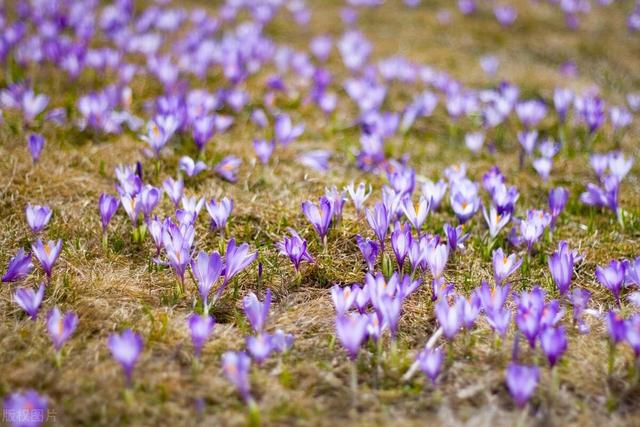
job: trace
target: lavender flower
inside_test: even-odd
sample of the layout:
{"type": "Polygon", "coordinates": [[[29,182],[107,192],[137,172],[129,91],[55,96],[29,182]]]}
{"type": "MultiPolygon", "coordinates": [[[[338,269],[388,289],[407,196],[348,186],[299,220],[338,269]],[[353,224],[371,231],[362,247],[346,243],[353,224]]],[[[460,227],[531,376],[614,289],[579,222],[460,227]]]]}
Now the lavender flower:
{"type": "Polygon", "coordinates": [[[331,224],[332,216],[331,203],[326,197],[322,196],[319,200],[319,207],[309,201],[303,202],[301,206],[304,214],[308,220],[312,225],[318,234],[323,244],[326,244],[326,237],[331,224]]]}
{"type": "Polygon", "coordinates": [[[256,155],[260,161],[264,165],[268,164],[274,150],[275,144],[274,140],[254,139],[253,144],[256,155]]]}
{"type": "Polygon", "coordinates": [[[43,149],[45,144],[45,141],[43,136],[39,134],[30,134],[28,137],[27,143],[34,165],[39,160],[43,149]]]}
{"type": "Polygon", "coordinates": [[[33,270],[32,255],[24,251],[21,247],[17,252],[15,256],[10,259],[6,272],[2,277],[2,282],[16,282],[26,277],[33,270]]]}
{"type": "Polygon", "coordinates": [[[380,243],[382,248],[384,247],[384,242],[386,235],[388,231],[389,223],[389,217],[387,209],[383,203],[377,202],[372,209],[366,209],[365,214],[367,221],[372,229],[376,235],[380,243]]]}
{"type": "Polygon", "coordinates": [[[199,160],[196,163],[192,158],[187,156],[182,156],[179,161],[179,170],[184,171],[188,177],[192,177],[209,168],[207,166],[203,161],[199,160]]]}
{"type": "Polygon", "coordinates": [[[380,247],[378,243],[367,238],[363,238],[361,235],[356,235],[357,244],[367,264],[369,272],[373,271],[375,267],[375,263],[379,253],[380,247]]]}
{"type": "Polygon", "coordinates": [[[132,378],[133,370],[137,362],[144,345],[142,337],[130,329],[126,329],[120,334],[114,333],[109,336],[108,341],[108,347],[116,361],[122,366],[126,379],[128,388],[132,386],[132,378]]]}
{"type": "Polygon", "coordinates": [[[569,289],[573,274],[574,257],[572,252],[568,248],[566,242],[561,242],[558,251],[553,253],[548,259],[549,268],[553,279],[561,295],[566,295],[569,289]]]}
{"type": "Polygon", "coordinates": [[[192,343],[196,357],[200,357],[202,348],[211,335],[215,325],[215,319],[211,316],[205,315],[201,316],[196,313],[192,313],[187,319],[187,321],[191,334],[192,343]]]}
{"type": "Polygon", "coordinates": [[[246,344],[247,350],[251,356],[256,362],[259,366],[267,359],[274,349],[273,343],[271,334],[266,333],[262,332],[255,336],[248,336],[246,339],[246,344]]]}
{"type": "Polygon", "coordinates": [[[48,401],[46,397],[39,395],[35,390],[28,390],[22,393],[20,392],[15,392],[4,398],[4,421],[14,427],[37,427],[45,423],[48,417],[48,401]]]}
{"type": "Polygon", "coordinates": [[[233,210],[234,206],[234,200],[227,197],[225,197],[218,202],[214,199],[212,199],[206,204],[206,208],[211,218],[211,228],[214,230],[220,230],[224,229],[229,218],[233,210]]]}
{"type": "Polygon", "coordinates": [[[70,337],[76,329],[78,322],[78,317],[74,312],[70,311],[66,312],[63,316],[57,306],[48,312],[46,322],[48,332],[56,352],[59,352],[64,344],[70,337]]]}
{"type": "Polygon", "coordinates": [[[430,207],[430,203],[428,199],[423,195],[421,195],[418,204],[418,209],[416,210],[411,200],[409,197],[405,198],[401,206],[403,212],[407,219],[411,224],[416,231],[420,232],[423,224],[429,212],[430,207]]]}
{"type": "Polygon", "coordinates": [[[492,258],[493,262],[494,278],[496,285],[501,285],[505,279],[512,275],[512,274],[518,270],[522,263],[522,258],[518,259],[515,253],[508,256],[505,255],[501,247],[496,250],[493,253],[492,258]]]}
{"type": "Polygon", "coordinates": [[[260,302],[252,291],[243,299],[243,308],[246,316],[249,322],[256,333],[261,333],[264,329],[269,312],[271,301],[271,290],[267,288],[264,301],[260,302]]]}
{"type": "Polygon", "coordinates": [[[436,304],[435,311],[436,317],[440,325],[443,329],[445,337],[451,341],[460,330],[462,326],[464,318],[464,298],[460,297],[456,297],[455,302],[450,306],[446,298],[440,298],[440,301],[436,304]]]}
{"type": "Polygon", "coordinates": [[[42,268],[47,275],[48,279],[51,279],[52,270],[57,260],[62,248],[62,240],[60,239],[56,241],[49,241],[45,244],[39,239],[32,246],[32,251],[40,263],[42,268]]]}
{"type": "Polygon", "coordinates": [[[509,390],[516,403],[519,407],[523,407],[531,398],[537,386],[539,379],[539,368],[535,366],[519,365],[512,361],[508,366],[506,374],[506,383],[509,390]]]}
{"type": "Polygon", "coordinates": [[[117,198],[105,193],[102,193],[99,199],[98,204],[103,233],[107,233],[106,232],[107,227],[118,208],[120,203],[117,198]]]}
{"type": "Polygon", "coordinates": [[[281,255],[288,256],[293,265],[297,273],[303,260],[313,264],[314,260],[307,250],[307,242],[294,230],[288,227],[288,230],[292,237],[286,237],[281,241],[275,244],[281,255]]]}
{"type": "Polygon", "coordinates": [[[51,217],[52,213],[51,209],[47,206],[44,206],[27,204],[25,211],[27,220],[27,222],[34,233],[38,233],[43,230],[48,223],[51,217]]]}
{"type": "Polygon", "coordinates": [[[165,192],[176,208],[182,199],[184,191],[184,182],[181,177],[177,180],[174,180],[172,177],[168,177],[163,183],[163,188],[165,192]]]}
{"type": "Polygon", "coordinates": [[[620,306],[620,294],[624,283],[626,268],[626,263],[622,261],[612,260],[606,267],[596,266],[595,275],[599,282],[612,293],[618,306],[620,306]]]}
{"type": "Polygon", "coordinates": [[[274,126],[274,130],[275,140],[279,143],[283,145],[287,145],[292,142],[299,137],[303,133],[305,128],[304,124],[299,124],[294,126],[290,117],[286,114],[281,114],[276,117],[274,126]]]}
{"type": "Polygon", "coordinates": [[[552,221],[555,222],[556,219],[564,209],[566,205],[568,199],[569,193],[565,188],[561,187],[550,189],[548,202],[550,211],[552,217],[552,221]]]}
{"type": "Polygon", "coordinates": [[[554,366],[562,355],[566,352],[567,346],[567,341],[565,329],[561,327],[547,327],[542,330],[540,334],[540,341],[541,347],[549,362],[550,366],[554,366]]]}
{"type": "Polygon", "coordinates": [[[191,261],[191,268],[197,283],[199,293],[202,300],[205,313],[208,313],[208,296],[211,290],[223,271],[223,264],[222,259],[217,252],[212,252],[210,256],[206,252],[201,251],[196,258],[191,261]]]}
{"type": "Polygon", "coordinates": [[[247,402],[251,401],[250,391],[249,374],[251,363],[251,359],[243,352],[236,352],[228,351],[222,355],[222,365],[223,371],[226,377],[236,388],[243,399],[247,402]]]}
{"type": "Polygon", "coordinates": [[[19,288],[15,291],[14,298],[15,302],[34,320],[36,320],[40,306],[44,296],[45,286],[42,282],[36,292],[31,288],[19,288]]]}
{"type": "Polygon", "coordinates": [[[361,345],[365,338],[369,321],[368,317],[365,315],[350,313],[352,314],[339,315],[336,319],[336,334],[342,345],[347,351],[352,360],[356,359],[361,345]]]}
{"type": "Polygon", "coordinates": [[[441,347],[435,349],[427,348],[425,347],[418,355],[417,361],[421,370],[432,382],[434,384],[441,371],[444,358],[444,352],[441,347]]]}

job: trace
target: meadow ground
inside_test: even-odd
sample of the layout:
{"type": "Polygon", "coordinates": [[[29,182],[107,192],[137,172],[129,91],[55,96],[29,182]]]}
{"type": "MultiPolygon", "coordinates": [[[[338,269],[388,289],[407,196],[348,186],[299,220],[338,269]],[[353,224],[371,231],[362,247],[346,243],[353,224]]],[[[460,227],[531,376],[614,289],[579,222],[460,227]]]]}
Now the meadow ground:
{"type": "MultiPolygon", "coordinates": [[[[43,305],[76,310],[80,320],[75,336],[65,345],[63,367],[55,369],[51,345],[42,322],[31,322],[12,300],[12,287],[3,283],[0,293],[0,396],[19,388],[33,388],[50,397],[57,425],[245,425],[244,406],[220,371],[220,355],[228,349],[242,349],[249,327],[241,312],[241,296],[251,289],[262,295],[267,287],[275,294],[269,325],[295,334],[295,347],[281,360],[276,356],[252,371],[251,382],[265,425],[546,425],[640,425],[640,383],[631,380],[632,351],[623,345],[612,376],[607,375],[607,338],[603,322],[590,318],[591,334],[579,335],[569,327],[569,349],[557,370],[559,387],[554,387],[548,367],[543,370],[538,390],[524,412],[515,407],[503,382],[510,353],[511,331],[503,348],[497,348],[485,320],[468,336],[460,336],[450,347],[440,383],[434,389],[420,373],[407,383],[400,379],[437,325],[427,287],[422,288],[405,303],[395,355],[386,350],[377,371],[371,350],[359,358],[359,397],[354,403],[349,386],[349,364],[334,337],[334,313],[329,290],[333,284],[362,283],[365,268],[353,235],[372,235],[365,221],[347,204],[341,225],[332,229],[324,250],[299,208],[302,201],[319,197],[327,186],[367,180],[379,190],[385,179],[357,170],[353,154],[360,136],[352,124],[356,111],[350,102],[340,100],[335,116],[329,118],[293,99],[286,110],[308,126],[301,140],[277,153],[268,167],[255,162],[252,144],[255,130],[239,122],[209,145],[204,157],[210,165],[229,153],[243,158],[237,184],[226,183],[210,174],[188,183],[186,193],[217,198],[226,195],[235,199],[235,209],[226,234],[257,249],[265,272],[258,283],[256,262],[236,279],[237,292],[229,291],[214,311],[218,323],[212,339],[204,348],[199,367],[195,367],[186,321],[197,292],[190,278],[183,301],[173,299],[175,278],[171,270],[151,266],[152,242],[132,243],[129,222],[121,210],[110,226],[108,248],[102,246],[97,201],[101,192],[113,192],[115,166],[142,160],[147,182],[158,185],[175,170],[180,155],[197,153],[188,140],[173,142],[159,169],[141,153],[142,144],[133,132],[112,137],[50,126],[43,129],[47,143],[41,160],[34,167],[24,144],[25,134],[8,112],[0,129],[0,265],[4,266],[19,247],[29,247],[32,237],[23,217],[26,203],[48,204],[55,213],[44,235],[64,239],[64,247],[43,305]],[[123,379],[106,346],[107,335],[128,326],[142,333],[145,343],[130,400],[123,398],[123,379]],[[278,254],[274,244],[286,234],[286,227],[293,227],[306,237],[317,262],[304,266],[298,280],[288,260],[278,254]],[[296,155],[314,147],[334,150],[328,173],[321,174],[298,164],[296,155]]],[[[563,61],[575,61],[579,75],[569,84],[578,91],[597,83],[608,102],[622,104],[625,92],[640,88],[640,42],[624,28],[626,5],[594,10],[576,32],[566,28],[557,10],[542,2],[514,1],[521,11],[512,29],[504,31],[486,10],[471,18],[453,12],[450,26],[439,25],[433,11],[451,2],[434,1],[414,11],[389,0],[382,8],[361,11],[360,28],[374,44],[374,57],[399,54],[444,70],[471,87],[495,85],[502,77],[520,86],[524,95],[550,98],[555,86],[568,83],[558,70],[563,61]],[[486,53],[496,54],[501,62],[497,78],[486,77],[477,61],[486,53]]],[[[468,162],[469,176],[478,179],[495,164],[520,191],[519,209],[546,207],[548,190],[561,184],[570,190],[571,197],[551,240],[543,241],[527,267],[512,281],[515,291],[538,284],[556,296],[545,259],[562,238],[586,255],[575,274],[574,284],[593,291],[593,308],[608,308],[612,298],[594,279],[594,267],[615,258],[636,258],[640,234],[638,161],[621,187],[620,204],[628,213],[623,229],[611,213],[583,206],[576,199],[593,174],[581,149],[557,158],[549,182],[543,184],[530,166],[519,169],[515,121],[496,139],[497,154],[472,155],[451,132],[447,115],[441,107],[404,136],[393,136],[387,143],[391,156],[409,155],[418,175],[437,179],[451,163],[468,162]]],[[[301,29],[281,15],[265,31],[275,40],[303,48],[317,32],[340,36],[339,1],[310,2],[313,15],[308,29],[301,29]]],[[[480,238],[472,237],[464,253],[456,253],[447,266],[445,277],[463,292],[492,277],[491,261],[480,238]]],[[[76,83],[49,66],[20,70],[58,106],[70,106],[101,77],[84,73],[76,83]]],[[[202,220],[197,227],[196,246],[210,251],[225,246],[202,220]]],[[[638,119],[621,141],[623,152],[638,159],[638,119]]],[[[446,205],[427,219],[427,229],[437,232],[454,216],[446,205]]],[[[135,98],[156,91],[156,84],[137,77],[132,85],[135,98]]],[[[388,101],[390,109],[413,96],[405,87],[392,88],[388,101]]],[[[599,151],[615,148],[611,132],[604,130],[595,144],[599,151]]],[[[542,362],[540,354],[524,349],[523,359],[542,362]]],[[[480,213],[470,223],[471,230],[484,230],[480,213]]],[[[162,201],[158,214],[172,214],[169,200],[162,201]]],[[[2,72],[0,85],[5,86],[10,74],[2,72]]],[[[216,88],[215,75],[205,85],[216,88]]]]}

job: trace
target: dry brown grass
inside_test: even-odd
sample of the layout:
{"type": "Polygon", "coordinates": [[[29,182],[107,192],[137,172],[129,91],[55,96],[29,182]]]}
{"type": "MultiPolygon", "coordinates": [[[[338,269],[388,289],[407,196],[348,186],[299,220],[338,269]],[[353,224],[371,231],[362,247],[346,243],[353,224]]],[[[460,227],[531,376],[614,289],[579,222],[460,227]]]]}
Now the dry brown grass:
{"type": "MultiPolygon", "coordinates": [[[[638,425],[640,421],[640,389],[626,378],[633,355],[625,348],[610,379],[606,374],[607,344],[601,322],[592,321],[592,333],[584,337],[571,333],[569,351],[559,368],[560,392],[551,393],[549,370],[544,368],[541,383],[524,419],[511,401],[502,380],[510,349],[494,350],[488,327],[483,324],[474,332],[476,344],[468,352],[462,337],[453,344],[440,386],[434,390],[419,376],[406,385],[399,379],[435,327],[432,304],[425,289],[408,300],[400,329],[398,363],[383,362],[384,376],[376,379],[370,353],[360,357],[360,400],[352,406],[346,360],[338,344],[332,344],[333,315],[328,289],[333,283],[361,282],[363,267],[352,236],[369,231],[348,205],[342,225],[330,234],[328,250],[324,253],[298,207],[303,200],[320,196],[325,186],[367,179],[379,186],[377,178],[363,175],[350,162],[351,148],[357,145],[357,134],[347,129],[355,111],[345,101],[332,124],[307,107],[291,111],[296,120],[303,119],[309,128],[302,141],[277,154],[269,168],[254,163],[251,142],[254,135],[239,125],[210,145],[206,157],[211,160],[229,152],[244,157],[238,184],[231,185],[209,176],[189,185],[188,193],[209,197],[232,196],[237,204],[228,233],[258,249],[266,269],[261,288],[257,289],[255,265],[239,277],[240,291],[272,289],[276,296],[269,325],[296,334],[296,345],[281,363],[276,357],[252,371],[252,384],[266,425],[426,425],[512,426],[521,421],[531,425],[638,425]],[[288,225],[304,232],[318,263],[303,268],[301,285],[297,285],[289,262],[278,256],[273,244],[283,236],[288,225]],[[331,171],[322,176],[299,167],[294,160],[297,153],[318,146],[336,149],[331,171]],[[607,395],[617,396],[617,406],[608,412],[607,395]]],[[[113,169],[118,163],[144,160],[134,134],[110,138],[46,127],[47,144],[40,163],[32,168],[21,129],[0,128],[0,266],[4,266],[19,247],[27,247],[32,239],[24,220],[24,207],[27,202],[51,205],[55,215],[44,235],[64,239],[64,248],[42,306],[76,310],[80,319],[79,328],[65,347],[62,369],[54,369],[52,350],[42,321],[32,322],[10,300],[14,285],[0,288],[0,396],[19,388],[33,388],[49,396],[61,425],[244,425],[243,407],[219,370],[220,354],[229,349],[241,349],[248,329],[241,316],[239,302],[227,297],[216,313],[218,321],[213,340],[204,347],[201,370],[192,369],[192,351],[185,322],[195,296],[194,283],[188,282],[186,299],[174,305],[170,297],[175,282],[171,271],[149,271],[150,241],[139,247],[129,240],[130,225],[121,210],[110,227],[111,246],[103,251],[96,205],[100,192],[113,192],[113,169]],[[130,326],[145,336],[145,349],[135,372],[136,384],[131,405],[122,398],[123,378],[106,347],[107,335],[130,326]],[[204,402],[203,410],[196,410],[198,398],[204,402]]],[[[576,60],[581,75],[571,85],[581,89],[596,82],[610,101],[620,103],[626,90],[640,87],[638,38],[625,33],[623,5],[593,12],[577,33],[565,29],[559,16],[547,5],[517,1],[522,10],[513,30],[503,32],[486,13],[472,19],[456,15],[451,27],[441,27],[430,12],[411,12],[390,1],[380,10],[362,12],[362,28],[375,43],[377,55],[402,54],[445,70],[469,85],[491,84],[477,65],[480,55],[495,51],[502,61],[500,75],[522,86],[525,93],[550,95],[555,85],[563,82],[556,69],[564,60],[576,60]]],[[[550,184],[542,185],[530,169],[519,171],[515,154],[503,148],[498,155],[475,158],[449,143],[446,116],[440,110],[432,119],[422,122],[406,141],[391,139],[393,154],[409,153],[418,173],[434,177],[452,161],[469,160],[471,177],[477,178],[495,163],[521,191],[520,209],[545,206],[548,187],[562,184],[569,187],[574,201],[590,175],[584,153],[557,160],[550,184]]],[[[605,308],[611,301],[592,276],[595,265],[613,258],[636,257],[640,233],[637,165],[623,186],[620,204],[634,216],[622,230],[611,216],[571,202],[553,240],[566,239],[586,253],[586,262],[578,268],[574,283],[593,291],[595,304],[605,308]]],[[[340,34],[339,1],[313,2],[314,19],[309,30],[294,28],[282,17],[268,30],[277,39],[303,47],[314,33],[340,34]]],[[[490,261],[483,257],[479,242],[471,242],[466,253],[453,257],[445,276],[465,290],[492,275],[490,261]]],[[[70,105],[87,81],[73,83],[55,79],[56,72],[44,67],[30,70],[38,89],[53,95],[53,105],[70,105]]],[[[538,282],[552,291],[544,257],[535,257],[529,273],[516,279],[515,288],[526,288],[538,282]]],[[[149,182],[156,184],[174,172],[179,154],[193,151],[189,144],[174,144],[157,177],[145,162],[149,182]]],[[[202,219],[198,227],[197,247],[209,250],[219,247],[219,237],[208,232],[202,219]]],[[[638,157],[638,125],[623,140],[626,153],[638,157]]],[[[453,216],[446,209],[427,220],[435,232],[453,216]]],[[[142,81],[136,81],[135,94],[152,90],[142,81]]],[[[513,126],[503,144],[516,146],[513,126]]],[[[548,253],[556,243],[543,243],[539,252],[548,253]]],[[[433,1],[429,7],[432,11],[450,2],[433,1]]],[[[399,89],[392,93],[392,100],[408,96],[399,89]]],[[[163,201],[160,212],[170,214],[169,201],[163,201]]],[[[526,362],[540,357],[524,351],[526,362]]],[[[612,145],[603,137],[601,150],[612,145]]],[[[482,228],[479,214],[473,227],[482,228]]]]}

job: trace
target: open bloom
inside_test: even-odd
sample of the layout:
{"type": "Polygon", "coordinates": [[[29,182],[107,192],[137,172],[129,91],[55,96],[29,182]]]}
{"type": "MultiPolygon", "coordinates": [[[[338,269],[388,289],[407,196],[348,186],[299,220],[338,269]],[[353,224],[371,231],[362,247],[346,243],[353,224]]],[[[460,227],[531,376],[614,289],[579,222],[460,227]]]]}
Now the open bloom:
{"type": "Polygon", "coordinates": [[[293,264],[296,271],[298,271],[303,260],[312,264],[314,260],[307,250],[307,243],[294,229],[287,228],[292,237],[286,237],[281,241],[276,243],[276,246],[280,254],[288,256],[293,264]]]}
{"type": "Polygon", "coordinates": [[[21,247],[17,252],[15,256],[10,259],[6,272],[2,277],[2,282],[15,282],[24,278],[33,270],[32,255],[24,251],[21,247]]]}
{"type": "Polygon", "coordinates": [[[237,180],[237,175],[239,167],[242,162],[242,160],[235,156],[229,155],[224,158],[215,166],[214,171],[223,179],[234,184],[237,180]]]}
{"type": "Polygon", "coordinates": [[[236,244],[235,239],[230,239],[227,245],[225,256],[225,263],[226,267],[224,272],[225,278],[225,282],[227,283],[237,274],[249,266],[257,257],[258,253],[257,252],[249,253],[249,246],[246,242],[238,246],[236,244]]]}
{"type": "Polygon", "coordinates": [[[48,278],[51,278],[52,270],[57,260],[62,248],[62,240],[60,239],[56,241],[48,241],[45,245],[39,238],[32,247],[32,249],[34,254],[40,263],[48,278]]]}
{"type": "Polygon", "coordinates": [[[188,177],[192,177],[209,168],[207,166],[202,160],[195,161],[190,157],[186,156],[182,156],[179,161],[179,169],[184,172],[188,177]]]}
{"type": "Polygon", "coordinates": [[[212,334],[215,324],[215,320],[212,316],[206,315],[201,316],[196,313],[192,313],[188,318],[187,321],[191,334],[192,343],[196,357],[199,357],[203,346],[212,334]]]}
{"type": "Polygon", "coordinates": [[[326,197],[322,196],[319,200],[319,206],[316,205],[309,201],[302,202],[302,210],[307,219],[312,225],[318,234],[321,240],[324,242],[331,224],[332,214],[331,203],[326,197]]]}
{"type": "Polygon", "coordinates": [[[247,350],[256,363],[261,364],[267,359],[274,349],[273,340],[271,335],[267,333],[262,332],[255,336],[248,336],[246,339],[246,344],[247,350]]]}
{"type": "Polygon", "coordinates": [[[353,182],[346,186],[345,188],[351,199],[357,212],[361,212],[363,207],[364,203],[372,193],[371,185],[369,185],[368,191],[365,183],[363,182],[360,183],[356,189],[353,182]]]}
{"type": "Polygon", "coordinates": [[[228,351],[222,355],[222,366],[225,376],[236,388],[241,396],[245,401],[249,401],[251,399],[250,392],[249,373],[251,364],[251,360],[247,354],[243,352],[236,352],[228,351]]]}
{"type": "Polygon", "coordinates": [[[78,317],[74,312],[70,311],[67,312],[63,315],[60,311],[57,306],[48,312],[46,322],[49,335],[56,351],[59,352],[64,344],[70,337],[76,329],[78,322],[78,317]]]}
{"type": "Polygon", "coordinates": [[[127,382],[128,386],[132,386],[132,378],[133,370],[138,360],[140,354],[143,348],[143,340],[141,336],[130,329],[126,329],[120,334],[115,333],[110,335],[108,339],[108,346],[115,360],[122,366],[127,382]]]}
{"type": "Polygon", "coordinates": [[[492,204],[488,212],[483,206],[483,214],[488,226],[489,230],[489,234],[492,239],[496,237],[503,228],[510,222],[511,216],[509,212],[505,212],[503,215],[499,214],[495,206],[492,204]]]}
{"type": "Polygon", "coordinates": [[[13,427],[37,427],[45,423],[48,418],[48,403],[47,398],[40,395],[35,390],[28,390],[24,392],[15,392],[4,398],[4,417],[3,421],[8,423],[13,427]]]}
{"type": "Polygon", "coordinates": [[[361,345],[366,337],[367,328],[369,321],[368,316],[359,314],[351,313],[352,314],[338,315],[336,319],[336,334],[343,347],[347,350],[349,356],[352,360],[356,359],[361,345]]]}
{"type": "Polygon", "coordinates": [[[342,315],[348,312],[355,300],[357,294],[356,289],[360,290],[360,288],[355,285],[353,287],[349,286],[346,286],[343,288],[336,284],[331,289],[331,295],[334,306],[337,314],[342,315]]]}
{"type": "Polygon", "coordinates": [[[425,348],[418,354],[418,359],[419,366],[423,373],[435,384],[437,378],[440,373],[444,359],[444,352],[441,347],[435,349],[425,348]]]}
{"type": "Polygon", "coordinates": [[[623,261],[612,260],[606,267],[596,266],[595,275],[599,282],[612,293],[618,305],[620,305],[620,294],[624,283],[626,268],[626,263],[623,261]]]}
{"type": "Polygon", "coordinates": [[[508,365],[506,376],[506,383],[509,390],[516,403],[519,407],[523,407],[529,400],[533,394],[537,386],[539,379],[539,368],[535,366],[520,365],[513,362],[508,365]]]}
{"type": "Polygon", "coordinates": [[[37,291],[31,288],[18,288],[14,295],[14,300],[34,321],[37,317],[39,308],[44,296],[45,287],[44,283],[41,283],[37,291]]]}
{"type": "Polygon", "coordinates": [[[172,202],[176,208],[182,199],[184,191],[184,182],[182,178],[175,180],[171,177],[168,177],[163,183],[163,187],[164,191],[172,202]]]}
{"type": "Polygon", "coordinates": [[[216,252],[212,252],[209,256],[206,252],[202,251],[191,262],[191,269],[196,280],[199,293],[206,311],[207,311],[208,297],[211,290],[223,271],[223,262],[221,256],[216,252]]]}
{"type": "Polygon", "coordinates": [[[423,195],[421,195],[418,204],[417,211],[409,197],[405,198],[401,206],[403,212],[407,219],[411,224],[416,231],[420,232],[423,224],[428,214],[430,206],[429,200],[423,195]]]}
{"type": "Polygon", "coordinates": [[[519,269],[522,263],[522,258],[518,259],[515,253],[508,256],[505,255],[501,247],[493,252],[493,260],[494,278],[496,285],[501,285],[503,281],[519,269]]]}
{"type": "Polygon", "coordinates": [[[224,229],[228,220],[233,210],[234,206],[234,200],[227,197],[225,197],[218,202],[214,199],[212,199],[206,204],[206,208],[211,218],[211,228],[214,230],[219,230],[224,229]]]}
{"type": "Polygon", "coordinates": [[[451,188],[450,201],[453,210],[461,224],[467,221],[476,213],[480,206],[480,199],[478,195],[477,185],[466,178],[463,178],[453,183],[451,188]]]}
{"type": "Polygon", "coordinates": [[[27,204],[25,211],[27,220],[27,222],[34,233],[38,233],[43,230],[48,223],[51,217],[52,213],[51,209],[47,206],[44,206],[27,204]]]}
{"type": "Polygon", "coordinates": [[[267,289],[264,301],[260,302],[254,292],[251,292],[243,298],[243,308],[247,319],[256,333],[261,333],[265,327],[270,307],[272,294],[270,289],[267,289]]]}

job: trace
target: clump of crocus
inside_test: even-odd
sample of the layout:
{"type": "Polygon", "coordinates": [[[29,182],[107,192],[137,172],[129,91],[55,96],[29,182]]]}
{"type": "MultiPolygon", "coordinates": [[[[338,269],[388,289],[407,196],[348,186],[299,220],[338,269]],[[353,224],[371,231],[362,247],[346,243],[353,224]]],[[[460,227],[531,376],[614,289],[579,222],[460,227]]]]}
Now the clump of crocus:
{"type": "Polygon", "coordinates": [[[46,274],[49,282],[51,279],[52,270],[57,260],[62,248],[62,242],[61,238],[56,241],[49,241],[45,244],[39,239],[32,245],[32,249],[42,268],[46,274]]]}
{"type": "Polygon", "coordinates": [[[307,246],[307,241],[300,236],[293,228],[287,228],[292,237],[284,237],[282,241],[276,243],[276,246],[280,254],[289,257],[290,261],[292,262],[297,274],[299,272],[300,266],[303,261],[310,263],[314,262],[313,257],[309,254],[307,246]]]}
{"type": "Polygon", "coordinates": [[[31,288],[18,288],[14,295],[14,301],[34,320],[36,320],[40,306],[44,296],[45,287],[44,283],[41,283],[37,291],[31,288]]]}
{"type": "Polygon", "coordinates": [[[606,267],[596,266],[595,275],[599,282],[612,293],[618,306],[620,306],[620,296],[623,284],[624,284],[626,268],[626,262],[622,261],[612,260],[606,267]]]}
{"type": "Polygon", "coordinates": [[[187,319],[187,323],[191,333],[191,338],[196,358],[200,358],[201,351],[204,345],[211,335],[215,326],[215,319],[211,316],[205,314],[201,316],[196,313],[192,313],[187,319]]]}
{"type": "Polygon", "coordinates": [[[509,364],[506,373],[506,383],[508,388],[518,407],[524,407],[526,403],[530,400],[538,384],[540,372],[537,366],[520,365],[514,362],[509,364]]]}
{"type": "Polygon", "coordinates": [[[39,395],[35,390],[28,390],[24,392],[15,392],[5,397],[4,404],[3,421],[14,427],[37,427],[45,423],[48,419],[48,401],[46,397],[39,395]]]}
{"type": "Polygon", "coordinates": [[[108,339],[108,347],[114,358],[121,366],[125,375],[127,387],[131,387],[133,385],[132,378],[133,370],[138,360],[140,354],[143,348],[143,340],[141,336],[130,329],[126,329],[120,334],[115,333],[110,335],[108,339]]]}
{"type": "Polygon", "coordinates": [[[2,277],[2,282],[15,282],[21,280],[31,273],[34,267],[32,261],[32,255],[24,251],[21,247],[17,252],[15,256],[10,259],[6,272],[2,277]]]}
{"type": "Polygon", "coordinates": [[[78,322],[78,317],[74,312],[70,311],[66,312],[63,316],[57,306],[48,312],[46,322],[48,333],[52,341],[56,354],[56,363],[60,365],[61,351],[62,347],[67,340],[71,337],[77,326],[78,322]]]}
{"type": "Polygon", "coordinates": [[[318,206],[309,201],[303,202],[301,206],[303,212],[307,219],[315,229],[323,244],[326,246],[326,239],[332,219],[332,212],[331,203],[325,196],[320,197],[318,206]]]}
{"type": "Polygon", "coordinates": [[[221,275],[224,267],[221,256],[216,252],[212,252],[210,255],[203,251],[201,251],[197,256],[197,257],[191,260],[191,270],[196,280],[199,293],[202,301],[203,309],[205,315],[208,314],[209,308],[208,297],[211,290],[221,275]]]}
{"type": "Polygon", "coordinates": [[[51,209],[47,206],[44,206],[27,204],[25,211],[27,222],[29,226],[34,233],[38,233],[42,231],[48,223],[51,217],[52,213],[51,209]]]}

